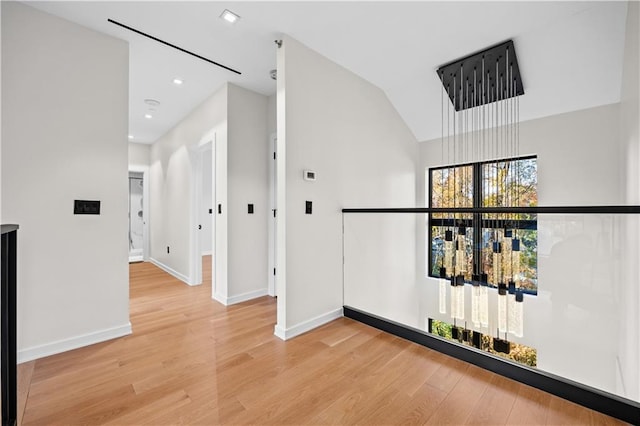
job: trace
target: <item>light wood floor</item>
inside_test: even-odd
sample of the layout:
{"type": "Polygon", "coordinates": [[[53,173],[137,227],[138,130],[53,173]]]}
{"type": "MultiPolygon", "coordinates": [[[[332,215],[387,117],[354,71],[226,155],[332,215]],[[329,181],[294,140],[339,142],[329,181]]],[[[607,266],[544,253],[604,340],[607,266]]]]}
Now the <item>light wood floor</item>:
{"type": "Polygon", "coordinates": [[[22,424],[356,424],[620,424],[614,419],[345,318],[338,320],[284,343],[273,335],[276,313],[276,301],[268,296],[227,308],[211,300],[211,282],[198,287],[188,287],[149,263],[131,264],[131,305],[133,335],[20,365],[22,405],[26,402],[22,424]]]}

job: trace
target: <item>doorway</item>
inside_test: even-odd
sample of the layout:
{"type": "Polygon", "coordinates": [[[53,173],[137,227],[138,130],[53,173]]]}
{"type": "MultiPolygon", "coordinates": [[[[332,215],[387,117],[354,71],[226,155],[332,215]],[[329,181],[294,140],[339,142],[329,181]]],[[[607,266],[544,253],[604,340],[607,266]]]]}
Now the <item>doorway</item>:
{"type": "Polygon", "coordinates": [[[191,150],[191,156],[193,168],[192,181],[191,243],[191,264],[190,268],[189,285],[200,285],[203,281],[203,263],[212,270],[207,272],[207,276],[215,277],[215,263],[212,258],[214,254],[215,230],[214,211],[215,189],[215,169],[214,138],[205,138],[201,144],[191,150]]]}
{"type": "Polygon", "coordinates": [[[147,185],[145,171],[135,171],[131,170],[128,177],[129,187],[129,198],[128,202],[129,208],[129,262],[140,262],[146,259],[148,247],[148,237],[147,220],[146,189],[147,185]]]}

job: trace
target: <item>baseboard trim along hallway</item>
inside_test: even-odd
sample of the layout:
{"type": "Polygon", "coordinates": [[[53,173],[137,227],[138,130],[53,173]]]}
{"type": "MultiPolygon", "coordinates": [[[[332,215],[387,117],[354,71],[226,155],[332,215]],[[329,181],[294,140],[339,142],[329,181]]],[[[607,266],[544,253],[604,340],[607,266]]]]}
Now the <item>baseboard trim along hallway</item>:
{"type": "Polygon", "coordinates": [[[240,303],[260,297],[268,295],[266,288],[258,290],[237,295],[228,297],[225,297],[220,295],[214,294],[214,300],[219,302],[226,306],[229,306],[235,304],[240,303]]]}
{"type": "Polygon", "coordinates": [[[53,342],[46,344],[23,349],[18,351],[17,358],[19,364],[52,355],[91,345],[102,342],[125,336],[132,333],[132,327],[129,321],[127,324],[120,326],[101,330],[53,342]]]}
{"type": "Polygon", "coordinates": [[[168,273],[186,284],[190,285],[189,283],[189,279],[188,277],[173,269],[161,262],[153,258],[149,258],[150,262],[164,271],[168,273]]]}
{"type": "Polygon", "coordinates": [[[316,317],[286,329],[279,325],[275,325],[274,334],[282,340],[287,340],[312,330],[343,316],[343,309],[339,308],[316,317]]]}

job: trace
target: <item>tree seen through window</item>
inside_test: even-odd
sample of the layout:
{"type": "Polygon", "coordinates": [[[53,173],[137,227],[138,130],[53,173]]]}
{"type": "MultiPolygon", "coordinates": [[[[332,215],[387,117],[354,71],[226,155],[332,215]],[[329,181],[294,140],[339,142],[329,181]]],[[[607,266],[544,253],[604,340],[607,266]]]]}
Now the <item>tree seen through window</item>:
{"type": "MultiPolygon", "coordinates": [[[[455,235],[464,234],[465,256],[459,256],[456,270],[462,274],[467,281],[471,280],[473,274],[486,273],[490,287],[498,285],[493,279],[495,242],[502,242],[499,250],[504,251],[503,258],[510,256],[511,262],[499,262],[501,276],[509,276],[517,270],[519,288],[530,293],[537,293],[537,223],[536,214],[438,213],[429,215],[427,230],[431,248],[428,252],[428,275],[438,277],[445,262],[444,244],[446,232],[450,231],[455,235]],[[519,250],[512,251],[512,245],[503,242],[516,239],[519,250]]],[[[535,157],[520,158],[428,169],[430,207],[439,208],[484,207],[525,207],[537,205],[537,163],[535,157]]]]}

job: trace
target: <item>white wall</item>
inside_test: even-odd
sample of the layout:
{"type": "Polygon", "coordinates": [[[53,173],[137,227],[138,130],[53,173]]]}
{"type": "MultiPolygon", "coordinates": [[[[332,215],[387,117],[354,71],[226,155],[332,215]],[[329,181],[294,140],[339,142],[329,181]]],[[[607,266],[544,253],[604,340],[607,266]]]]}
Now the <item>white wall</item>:
{"type": "Polygon", "coordinates": [[[229,266],[227,303],[232,303],[267,294],[268,278],[268,219],[270,212],[269,197],[269,143],[267,125],[267,97],[229,83],[228,88],[228,203],[229,225],[228,261],[229,266]],[[254,204],[254,214],[248,214],[248,204],[254,204]]]}
{"type": "Polygon", "coordinates": [[[288,338],[341,315],[343,303],[342,268],[342,208],[371,206],[386,207],[415,205],[415,160],[417,149],[415,138],[380,89],[289,37],[284,37],[282,46],[278,51],[277,112],[278,154],[278,267],[278,308],[277,336],[288,338]],[[316,182],[303,181],[302,174],[305,168],[317,172],[316,182]],[[313,202],[313,215],[304,214],[306,200],[313,202]]]}
{"type": "Polygon", "coordinates": [[[416,256],[416,228],[418,215],[410,214],[366,214],[350,213],[344,215],[344,305],[377,315],[415,328],[422,328],[419,312],[418,289],[415,284],[416,256]]]}
{"type": "MultiPolygon", "coordinates": [[[[631,0],[628,4],[628,13],[626,25],[625,50],[620,110],[620,130],[622,153],[621,159],[622,185],[625,204],[640,205],[640,84],[640,3],[631,0]]],[[[620,282],[620,299],[621,299],[619,328],[620,332],[619,349],[620,363],[619,390],[632,399],[640,400],[640,319],[640,289],[638,285],[638,275],[637,262],[640,251],[640,219],[636,216],[629,216],[626,221],[623,278],[620,282]]]]}
{"type": "Polygon", "coordinates": [[[130,333],[128,305],[128,281],[127,208],[128,47],[125,42],[49,15],[17,2],[2,2],[2,218],[4,222],[19,224],[18,261],[18,359],[24,361],[130,333]],[[100,216],[73,215],[73,199],[101,200],[100,216]]]}
{"type": "Polygon", "coordinates": [[[213,155],[210,150],[206,150],[203,155],[202,160],[202,203],[199,214],[202,227],[200,234],[201,252],[204,256],[212,253],[212,239],[213,213],[214,209],[213,196],[213,155]]]}
{"type": "MultiPolygon", "coordinates": [[[[619,269],[618,265],[621,219],[596,215],[582,216],[538,215],[538,296],[525,296],[525,333],[522,340],[509,336],[510,340],[523,343],[538,349],[538,369],[546,371],[611,392],[619,392],[616,383],[619,308],[621,302],[619,269]],[[580,353],[579,357],[566,355],[580,353]]],[[[617,205],[625,202],[620,183],[619,103],[525,122],[520,124],[521,155],[536,154],[538,164],[538,201],[541,206],[577,205],[617,205]]],[[[438,314],[438,287],[435,279],[425,278],[425,232],[418,232],[420,239],[418,246],[418,285],[420,289],[421,319],[426,328],[425,318],[430,317],[451,322],[450,316],[438,314]]],[[[425,206],[425,171],[430,167],[441,165],[441,140],[420,143],[421,172],[417,176],[418,196],[425,206]]],[[[491,304],[495,305],[496,293],[490,289],[491,304]]],[[[493,317],[488,330],[495,330],[496,324],[493,317]]],[[[470,287],[466,286],[466,299],[470,301],[470,287]]]]}
{"type": "Polygon", "coordinates": [[[144,167],[148,167],[150,162],[150,150],[151,146],[147,144],[143,144],[139,143],[129,142],[128,145],[128,152],[129,166],[135,168],[144,167]]]}
{"type": "MultiPolygon", "coordinates": [[[[215,167],[218,190],[218,201],[226,205],[226,155],[227,133],[227,89],[226,85],[215,92],[171,130],[152,145],[150,153],[150,175],[151,245],[150,256],[153,262],[162,266],[184,281],[189,283],[191,272],[191,213],[190,209],[193,175],[194,150],[208,134],[215,134],[216,160],[225,163],[215,167]],[[223,171],[224,175],[217,175],[223,171]],[[169,246],[170,252],[166,253],[169,246]]],[[[226,241],[220,248],[217,263],[226,264],[226,241]]],[[[226,229],[226,214],[215,216],[220,229],[226,229]]],[[[226,277],[220,275],[215,281],[221,284],[226,281],[226,277]]]]}
{"type": "Polygon", "coordinates": [[[277,128],[277,120],[276,116],[277,108],[277,100],[276,102],[277,94],[269,96],[267,101],[268,105],[267,114],[267,118],[268,134],[270,135],[276,132],[277,128]]]}
{"type": "Polygon", "coordinates": [[[215,175],[215,201],[211,205],[216,213],[218,204],[222,204],[222,214],[215,215],[216,241],[213,251],[216,273],[214,281],[214,297],[225,305],[267,294],[267,247],[268,171],[267,97],[227,83],[194,110],[169,132],[153,144],[151,150],[151,255],[155,262],[186,282],[193,275],[190,248],[190,194],[193,176],[194,149],[201,143],[206,143],[215,135],[214,171],[215,175]],[[254,215],[247,214],[248,203],[254,203],[254,215]],[[165,252],[170,245],[170,253],[165,252]]]}

